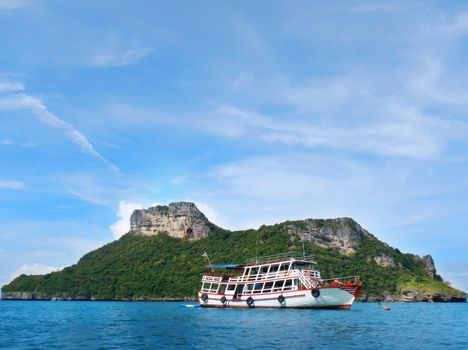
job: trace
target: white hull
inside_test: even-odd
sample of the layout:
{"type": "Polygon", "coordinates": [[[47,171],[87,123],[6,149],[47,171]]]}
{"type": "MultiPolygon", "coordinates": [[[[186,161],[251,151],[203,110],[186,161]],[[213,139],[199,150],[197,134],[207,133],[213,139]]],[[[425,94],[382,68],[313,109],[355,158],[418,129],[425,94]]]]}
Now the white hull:
{"type": "Polygon", "coordinates": [[[231,295],[223,295],[226,299],[225,303],[222,302],[223,294],[206,293],[208,297],[204,302],[201,298],[204,293],[198,292],[200,306],[205,307],[246,308],[250,307],[254,308],[324,308],[349,309],[354,301],[355,296],[344,290],[339,288],[320,288],[320,296],[314,297],[310,289],[289,291],[281,293],[272,293],[244,295],[237,299],[233,299],[231,295]],[[253,300],[251,306],[247,305],[247,300],[250,296],[253,300]],[[279,295],[283,295],[284,300],[281,304],[278,300],[279,295]]]}

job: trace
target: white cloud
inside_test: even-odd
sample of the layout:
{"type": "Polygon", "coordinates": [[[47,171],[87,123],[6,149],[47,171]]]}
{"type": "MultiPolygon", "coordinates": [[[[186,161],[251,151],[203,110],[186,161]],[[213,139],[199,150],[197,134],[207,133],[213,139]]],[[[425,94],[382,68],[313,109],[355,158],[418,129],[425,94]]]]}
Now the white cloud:
{"type": "Polygon", "coordinates": [[[14,272],[10,275],[10,279],[12,280],[17,277],[23,274],[28,275],[41,275],[49,273],[55,271],[60,271],[62,268],[52,266],[48,266],[42,265],[36,262],[35,262],[31,264],[25,263],[22,265],[14,272]]]}
{"type": "Polygon", "coordinates": [[[179,185],[183,183],[185,181],[186,177],[184,176],[175,176],[177,177],[171,178],[169,182],[174,185],[179,185]]]}
{"type": "Polygon", "coordinates": [[[117,214],[118,220],[113,224],[109,226],[110,229],[115,239],[119,239],[119,238],[130,230],[130,217],[134,210],[144,208],[144,205],[142,203],[128,202],[121,200],[119,203],[117,214]]]}
{"type": "Polygon", "coordinates": [[[26,6],[30,4],[30,1],[26,0],[0,0],[0,10],[13,10],[21,8],[26,6]]]}
{"type": "Polygon", "coordinates": [[[6,180],[0,180],[0,189],[23,190],[21,189],[24,189],[25,187],[24,183],[18,181],[6,180]]]}
{"type": "Polygon", "coordinates": [[[13,92],[20,91],[24,90],[24,85],[18,82],[14,81],[8,81],[0,80],[0,92],[13,92]]]}
{"type": "Polygon", "coordinates": [[[63,177],[61,177],[57,180],[68,194],[87,202],[98,205],[105,205],[109,203],[109,194],[116,191],[115,187],[112,189],[105,183],[104,183],[92,175],[87,173],[79,173],[75,174],[69,174],[63,177]]]}
{"type": "Polygon", "coordinates": [[[108,48],[98,52],[91,58],[91,64],[94,65],[104,67],[108,66],[113,67],[118,67],[130,65],[135,63],[152,52],[153,52],[153,49],[144,47],[138,48],[126,50],[122,50],[114,48],[108,48]]]}
{"type": "Polygon", "coordinates": [[[450,40],[454,40],[459,39],[463,37],[468,34],[468,12],[460,12],[453,16],[448,16],[444,15],[440,16],[438,20],[430,21],[430,25],[426,25],[423,29],[423,34],[426,34],[428,38],[432,39],[433,42],[435,39],[450,40]]]}
{"type": "Polygon", "coordinates": [[[235,137],[245,136],[273,143],[311,147],[323,146],[350,151],[368,153],[387,156],[402,156],[419,159],[431,159],[439,156],[448,141],[452,139],[462,139],[468,130],[468,125],[462,122],[443,120],[422,114],[416,107],[400,104],[396,100],[381,106],[382,112],[387,114],[390,118],[365,125],[344,127],[314,124],[301,119],[284,121],[280,118],[275,119],[256,113],[229,106],[224,106],[218,109],[214,118],[209,119],[207,123],[212,131],[226,135],[225,128],[226,122],[237,126],[239,132],[230,136],[235,137]]]}
{"type": "Polygon", "coordinates": [[[210,222],[214,223],[219,226],[223,226],[222,222],[220,220],[219,213],[215,210],[209,205],[203,202],[196,201],[195,203],[198,209],[207,217],[210,222]]]}
{"type": "Polygon", "coordinates": [[[83,152],[100,160],[114,172],[119,173],[119,169],[112,163],[105,158],[94,148],[85,135],[78,131],[74,126],[60,118],[49,110],[43,102],[38,98],[22,93],[14,93],[0,99],[0,111],[17,110],[25,109],[30,111],[37,116],[40,121],[54,128],[62,130],[67,137],[80,148],[83,152]]]}

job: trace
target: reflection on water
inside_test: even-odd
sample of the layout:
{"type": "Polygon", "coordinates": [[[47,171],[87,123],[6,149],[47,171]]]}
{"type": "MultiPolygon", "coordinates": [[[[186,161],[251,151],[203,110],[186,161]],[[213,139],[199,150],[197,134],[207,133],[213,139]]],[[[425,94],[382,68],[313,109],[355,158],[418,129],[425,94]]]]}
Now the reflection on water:
{"type": "Polygon", "coordinates": [[[281,348],[327,348],[350,347],[362,349],[382,349],[435,348],[468,349],[468,304],[407,304],[399,303],[391,304],[392,311],[383,311],[382,305],[375,303],[356,303],[350,311],[335,310],[247,309],[222,309],[180,308],[179,303],[163,302],[56,302],[0,301],[0,308],[0,348],[38,348],[51,349],[76,348],[134,349],[175,348],[199,349],[248,348],[264,349],[281,348]]]}

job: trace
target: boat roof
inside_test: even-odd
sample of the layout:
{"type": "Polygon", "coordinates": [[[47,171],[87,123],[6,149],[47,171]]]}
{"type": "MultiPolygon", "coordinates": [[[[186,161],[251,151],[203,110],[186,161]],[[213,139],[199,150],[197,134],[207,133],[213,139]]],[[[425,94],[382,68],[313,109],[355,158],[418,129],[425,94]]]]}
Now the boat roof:
{"type": "Polygon", "coordinates": [[[258,257],[247,260],[245,264],[247,266],[261,265],[277,263],[281,262],[292,261],[307,264],[316,264],[311,255],[307,255],[303,253],[299,253],[295,252],[296,253],[283,253],[265,256],[258,257]]]}
{"type": "Polygon", "coordinates": [[[219,264],[209,264],[208,267],[213,268],[219,268],[232,269],[241,268],[244,266],[242,265],[230,263],[221,263],[219,264]]]}

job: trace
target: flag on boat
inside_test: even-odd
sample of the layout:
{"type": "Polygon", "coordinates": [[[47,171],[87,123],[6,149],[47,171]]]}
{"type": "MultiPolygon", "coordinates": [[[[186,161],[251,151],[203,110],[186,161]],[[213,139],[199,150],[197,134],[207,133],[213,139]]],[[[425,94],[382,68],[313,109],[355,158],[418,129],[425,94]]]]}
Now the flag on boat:
{"type": "Polygon", "coordinates": [[[204,252],[202,256],[203,257],[208,257],[208,256],[207,252],[204,252]]]}

